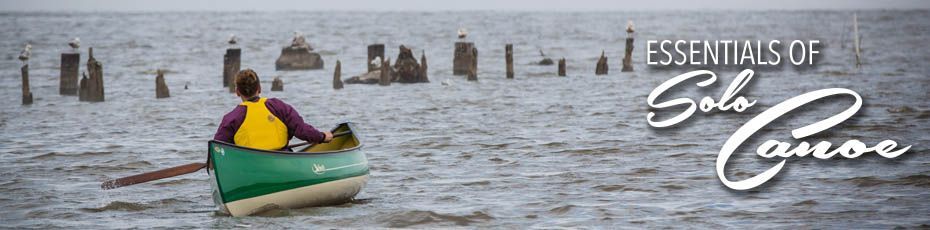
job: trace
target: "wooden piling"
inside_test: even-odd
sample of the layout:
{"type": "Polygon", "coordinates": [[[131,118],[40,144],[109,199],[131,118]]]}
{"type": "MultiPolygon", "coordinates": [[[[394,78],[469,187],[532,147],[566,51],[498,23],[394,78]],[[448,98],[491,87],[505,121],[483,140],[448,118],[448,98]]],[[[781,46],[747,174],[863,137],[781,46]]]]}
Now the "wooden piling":
{"type": "Polygon", "coordinates": [[[506,70],[506,78],[510,79],[514,79],[513,60],[513,45],[511,44],[506,44],[505,49],[506,70]]]}
{"type": "Polygon", "coordinates": [[[21,70],[22,76],[22,104],[25,105],[29,105],[33,103],[33,96],[30,90],[29,78],[28,71],[28,64],[23,66],[22,66],[21,70]]]}
{"type": "Polygon", "coordinates": [[[170,94],[168,86],[166,84],[164,76],[164,71],[160,70],[156,70],[156,74],[157,74],[155,79],[156,89],[156,97],[157,99],[170,97],[170,94]]]}
{"type": "Polygon", "coordinates": [[[226,50],[226,54],[224,55],[223,78],[223,86],[229,88],[230,93],[235,93],[235,76],[240,70],[241,53],[241,49],[237,48],[231,48],[226,50]]]}
{"type": "Polygon", "coordinates": [[[102,64],[95,59],[93,55],[93,48],[91,47],[88,52],[87,69],[87,74],[80,80],[79,97],[79,101],[97,102],[101,102],[105,100],[104,85],[102,71],[102,64]]]}
{"type": "Polygon", "coordinates": [[[425,55],[425,51],[424,50],[421,54],[421,59],[420,78],[419,82],[427,83],[429,82],[427,60],[425,55]]]}
{"type": "Polygon", "coordinates": [[[608,74],[608,65],[607,58],[605,55],[605,51],[602,51],[602,53],[598,60],[596,67],[595,74],[596,75],[604,75],[608,74]]]}
{"type": "Polygon", "coordinates": [[[477,75],[477,70],[476,65],[470,65],[468,71],[467,80],[470,81],[476,81],[478,80],[477,75]]]}
{"type": "Polygon", "coordinates": [[[422,74],[421,67],[417,60],[413,55],[411,49],[407,48],[402,44],[399,48],[398,56],[394,63],[393,68],[394,71],[392,75],[392,81],[402,83],[417,83],[422,82],[422,78],[420,75],[422,74]]]}
{"type": "Polygon", "coordinates": [[[558,60],[558,76],[566,76],[566,61],[564,57],[558,60]]]}
{"type": "Polygon", "coordinates": [[[622,61],[622,67],[621,72],[631,72],[633,71],[632,60],[632,54],[634,47],[634,38],[632,37],[626,37],[625,55],[622,61]]]}
{"type": "Polygon", "coordinates": [[[384,86],[389,86],[390,84],[391,79],[390,68],[390,60],[382,59],[383,61],[381,65],[381,69],[379,81],[379,85],[384,86]]]}
{"type": "Polygon", "coordinates": [[[79,70],[80,54],[75,52],[75,53],[61,53],[60,80],[60,84],[59,91],[60,95],[77,95],[78,89],[78,74],[79,70]]]}
{"type": "Polygon", "coordinates": [[[858,23],[857,14],[854,13],[853,22],[853,27],[854,33],[853,31],[854,41],[854,47],[855,55],[856,67],[858,70],[861,66],[860,51],[860,40],[858,23]]]}
{"type": "Polygon", "coordinates": [[[272,82],[271,91],[283,91],[283,89],[284,85],[283,80],[280,79],[280,77],[275,77],[272,82]]]}
{"type": "Polygon", "coordinates": [[[456,42],[455,47],[453,63],[453,75],[466,75],[470,72],[470,68],[474,68],[477,69],[477,50],[472,42],[456,42]]]}
{"type": "Polygon", "coordinates": [[[377,65],[372,64],[372,60],[373,60],[377,57],[379,57],[383,62],[385,59],[385,48],[384,44],[373,44],[368,46],[368,58],[366,63],[368,71],[369,73],[378,69],[377,65]]]}
{"type": "Polygon", "coordinates": [[[343,83],[341,79],[341,61],[337,60],[333,77],[333,88],[337,90],[343,88],[343,83]]]}

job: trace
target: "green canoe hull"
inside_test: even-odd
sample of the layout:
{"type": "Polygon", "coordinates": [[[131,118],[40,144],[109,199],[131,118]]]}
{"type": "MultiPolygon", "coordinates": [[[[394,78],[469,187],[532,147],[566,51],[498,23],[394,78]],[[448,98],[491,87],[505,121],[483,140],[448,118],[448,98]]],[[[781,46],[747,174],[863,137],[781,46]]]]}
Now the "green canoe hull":
{"type": "Polygon", "coordinates": [[[362,145],[352,128],[351,123],[344,123],[333,129],[333,133],[352,130],[353,134],[335,138],[332,142],[320,144],[294,152],[257,150],[216,141],[209,141],[209,159],[208,172],[212,180],[214,201],[221,211],[236,216],[247,216],[273,207],[294,208],[329,205],[343,203],[354,197],[367,182],[369,170],[367,159],[361,149],[362,145]]]}

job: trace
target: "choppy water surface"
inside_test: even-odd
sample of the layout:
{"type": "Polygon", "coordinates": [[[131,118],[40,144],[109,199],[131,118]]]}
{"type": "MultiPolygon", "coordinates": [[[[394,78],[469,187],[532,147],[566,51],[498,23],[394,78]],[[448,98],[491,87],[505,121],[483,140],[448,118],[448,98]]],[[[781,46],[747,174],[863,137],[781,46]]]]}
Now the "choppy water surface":
{"type": "MultiPolygon", "coordinates": [[[[0,112],[0,224],[5,227],[103,228],[120,227],[378,227],[523,226],[544,227],[581,225],[663,227],[912,227],[930,224],[930,137],[928,92],[930,20],[929,11],[859,11],[865,65],[859,72],[854,69],[850,35],[852,12],[675,12],[538,13],[468,12],[413,13],[407,12],[145,13],[4,13],[0,22],[0,96],[7,99],[0,112]],[[372,168],[370,181],[352,204],[331,207],[279,210],[257,217],[234,218],[214,213],[206,172],[108,191],[98,189],[103,180],[204,160],[206,143],[212,136],[223,114],[231,110],[239,100],[219,85],[226,37],[237,33],[243,48],[242,66],[256,69],[266,86],[277,75],[285,81],[285,91],[264,93],[294,104],[308,122],[325,129],[347,119],[358,123],[372,168]],[[742,95],[760,101],[746,112],[698,113],[676,129],[654,130],[645,122],[647,94],[662,81],[695,68],[658,70],[644,65],[645,39],[701,39],[822,40],[825,54],[816,68],[760,70],[742,95]],[[851,120],[808,141],[830,140],[836,145],[853,138],[872,144],[889,138],[914,148],[898,159],[885,159],[872,154],[855,159],[791,158],[780,175],[755,192],[735,192],[720,184],[713,169],[719,148],[738,127],[766,108],[803,92],[839,86],[859,92],[866,106],[851,120]],[[342,60],[344,79],[365,69],[366,44],[386,43],[388,56],[395,57],[401,43],[428,56],[431,84],[351,85],[337,92],[330,87],[334,61],[342,60]],[[75,35],[103,62],[107,102],[82,104],[76,97],[58,95],[59,54],[75,35]],[[325,59],[326,70],[274,72],[274,61],[294,30],[302,31],[325,59]],[[454,38],[458,26],[468,27],[479,50],[479,83],[450,75],[454,38]],[[25,41],[34,45],[31,73],[35,105],[20,107],[19,51],[25,41]],[[633,73],[619,73],[626,20],[635,20],[638,30],[633,73]],[[540,48],[553,58],[567,58],[569,78],[555,77],[556,66],[534,66],[540,48]],[[172,98],[154,99],[154,69],[164,67],[172,98]],[[505,43],[515,44],[516,80],[504,79],[503,49],[505,43]],[[609,76],[593,77],[596,58],[605,49],[612,69],[609,76]]],[[[851,105],[852,99],[839,97],[812,106],[769,127],[731,159],[729,177],[740,179],[755,175],[778,162],[756,157],[754,148],[769,138],[790,141],[790,130],[834,114],[851,105]]],[[[719,82],[700,91],[690,82],[671,96],[718,97],[740,69],[718,70],[719,82]]]]}

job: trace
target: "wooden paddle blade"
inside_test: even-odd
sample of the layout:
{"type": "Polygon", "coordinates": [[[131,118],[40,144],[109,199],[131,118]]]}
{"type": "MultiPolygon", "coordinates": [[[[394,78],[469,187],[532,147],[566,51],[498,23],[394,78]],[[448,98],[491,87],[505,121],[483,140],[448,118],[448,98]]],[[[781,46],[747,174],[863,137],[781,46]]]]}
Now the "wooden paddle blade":
{"type": "Polygon", "coordinates": [[[106,181],[101,184],[101,188],[105,190],[117,188],[160,179],[182,175],[198,171],[206,166],[206,163],[193,163],[151,172],[135,175],[127,177],[106,181]]]}

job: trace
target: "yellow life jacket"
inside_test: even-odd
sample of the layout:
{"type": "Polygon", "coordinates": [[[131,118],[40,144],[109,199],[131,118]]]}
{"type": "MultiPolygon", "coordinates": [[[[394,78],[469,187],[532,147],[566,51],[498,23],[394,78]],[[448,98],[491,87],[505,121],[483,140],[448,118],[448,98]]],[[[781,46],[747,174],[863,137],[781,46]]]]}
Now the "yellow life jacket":
{"type": "Polygon", "coordinates": [[[236,145],[265,150],[278,150],[284,148],[288,141],[288,130],[285,124],[277,117],[270,112],[265,103],[267,98],[262,97],[256,102],[246,101],[240,104],[246,107],[246,114],[243,122],[234,136],[234,141],[236,145]]]}

